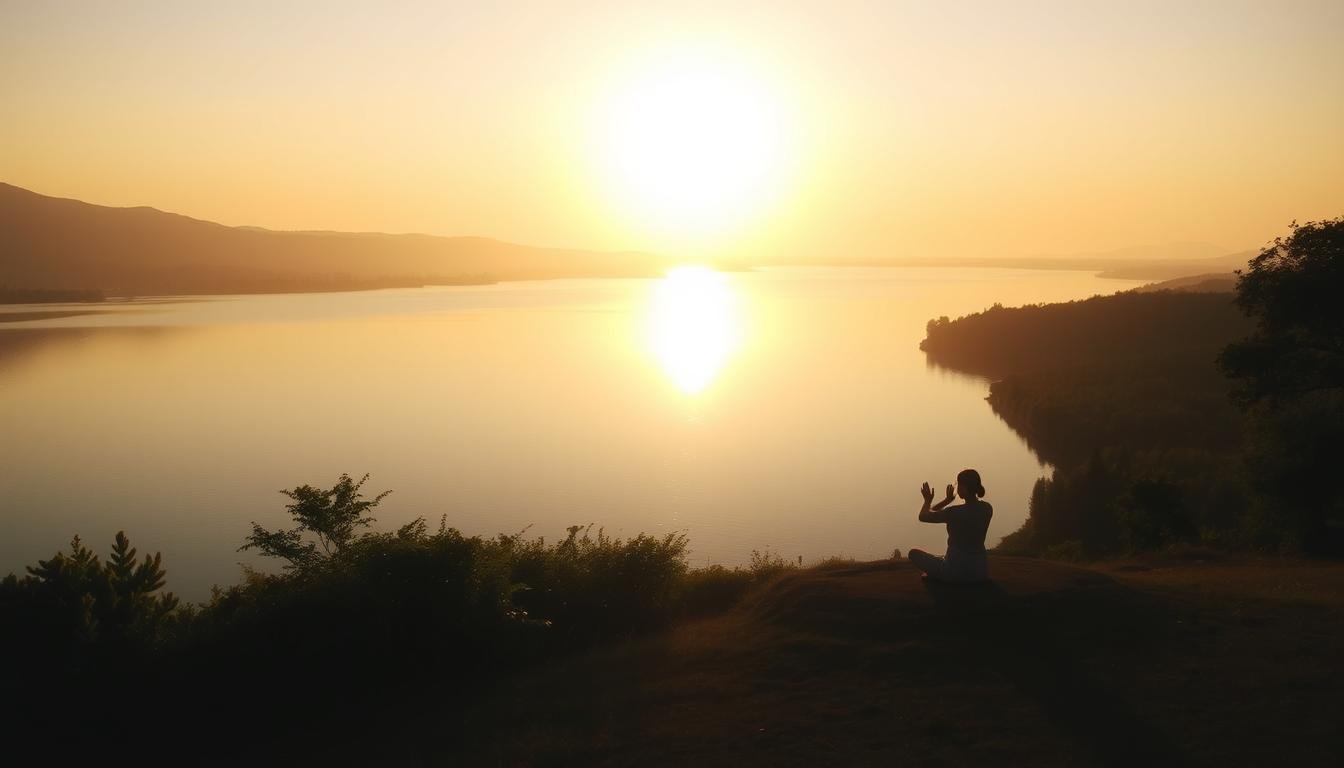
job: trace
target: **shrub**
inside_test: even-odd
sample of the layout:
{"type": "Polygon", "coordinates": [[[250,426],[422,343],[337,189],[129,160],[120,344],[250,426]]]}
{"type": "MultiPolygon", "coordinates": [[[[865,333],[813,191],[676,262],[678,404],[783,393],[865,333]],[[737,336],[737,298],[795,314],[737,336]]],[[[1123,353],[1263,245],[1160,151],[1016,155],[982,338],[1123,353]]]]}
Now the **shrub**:
{"type": "Polygon", "coordinates": [[[700,616],[721,612],[730,608],[741,600],[754,584],[752,571],[740,568],[729,568],[719,565],[689,571],[685,577],[682,599],[682,614],[689,616],[700,616]]]}
{"type": "Polygon", "coordinates": [[[178,600],[170,593],[159,594],[166,580],[160,553],[140,560],[125,533],[117,532],[108,560],[103,561],[75,536],[68,550],[28,568],[23,579],[11,574],[0,583],[0,613],[7,627],[23,629],[4,632],[4,659],[16,666],[12,674],[24,674],[45,668],[79,669],[94,656],[152,649],[178,607],[178,600]]]}

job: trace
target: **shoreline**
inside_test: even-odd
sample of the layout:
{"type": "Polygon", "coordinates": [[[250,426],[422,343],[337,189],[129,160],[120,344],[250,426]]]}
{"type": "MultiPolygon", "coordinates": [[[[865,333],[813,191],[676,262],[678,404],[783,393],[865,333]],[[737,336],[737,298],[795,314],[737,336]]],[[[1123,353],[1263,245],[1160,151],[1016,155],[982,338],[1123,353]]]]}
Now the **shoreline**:
{"type": "MultiPolygon", "coordinates": [[[[504,277],[486,277],[428,282],[420,281],[394,281],[384,284],[345,286],[325,286],[297,289],[289,287],[263,288],[251,290],[228,289],[132,294],[107,294],[101,298],[81,301],[64,298],[15,302],[0,301],[0,307],[31,307],[61,305],[96,305],[195,300],[236,296],[265,296],[340,293],[364,293],[373,291],[449,287],[475,287],[510,283],[567,280],[655,279],[667,274],[663,272],[636,271],[632,273],[527,275],[504,277]]],[[[947,264],[923,260],[902,260],[886,262],[801,263],[736,265],[710,265],[713,270],[735,274],[759,272],[774,269],[869,269],[873,268],[910,269],[942,268],[951,269],[1007,269],[1025,271],[1058,271],[1089,272],[1098,278],[1120,281],[1140,281],[1148,278],[1108,274],[1106,269],[1095,265],[960,262],[947,264]]],[[[40,309],[32,312],[0,312],[0,324],[23,321],[25,314],[43,315],[43,319],[99,313],[103,310],[72,310],[67,314],[43,313],[40,309]]]]}

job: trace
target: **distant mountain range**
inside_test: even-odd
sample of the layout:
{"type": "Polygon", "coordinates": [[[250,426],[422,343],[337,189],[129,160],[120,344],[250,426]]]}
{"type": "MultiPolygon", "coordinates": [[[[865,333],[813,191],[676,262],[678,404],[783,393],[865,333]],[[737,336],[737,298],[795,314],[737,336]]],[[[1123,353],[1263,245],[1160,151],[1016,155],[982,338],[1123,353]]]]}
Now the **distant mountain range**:
{"type": "MultiPolygon", "coordinates": [[[[1228,253],[1225,248],[1207,243],[1179,242],[1162,245],[1137,246],[1109,251],[1058,257],[1070,261],[1095,264],[1100,271],[1099,276],[1105,278],[1153,280],[1175,280],[1198,276],[1205,279],[1232,279],[1234,271],[1246,267],[1250,259],[1257,255],[1257,251],[1251,250],[1228,253]]],[[[1190,286],[1184,283],[1180,287],[1185,288],[1190,286]]]]}
{"type": "Polygon", "coordinates": [[[0,182],[0,288],[56,291],[93,290],[112,296],[278,292],[494,282],[501,280],[593,276],[638,276],[660,274],[673,260],[645,253],[574,250],[532,247],[479,237],[442,237],[418,234],[356,233],[270,230],[254,227],[232,227],[145,207],[117,208],[46,196],[0,182]]]}
{"type": "Polygon", "coordinates": [[[1231,275],[1235,270],[1244,268],[1256,252],[1246,251],[1212,257],[1167,257],[1123,256],[1115,254],[1168,251],[1179,254],[1178,246],[1164,246],[1159,248],[1138,248],[1102,253],[1059,256],[987,257],[901,257],[866,259],[836,259],[825,261],[793,262],[798,265],[823,263],[835,266],[954,267],[1075,270],[1096,272],[1103,278],[1163,281],[1199,275],[1231,275]]]}
{"type": "MultiPolygon", "coordinates": [[[[0,301],[70,300],[79,295],[125,296],[319,291],[446,284],[477,284],[508,280],[571,277],[656,276],[675,264],[674,258],[641,252],[610,252],[532,247],[479,237],[445,237],[420,234],[349,233],[325,231],[278,231],[248,226],[232,227],[146,207],[118,208],[47,196],[0,182],[0,301]]],[[[1093,270],[1104,277],[1162,280],[1215,273],[1225,274],[1244,266],[1254,251],[1208,257],[1221,249],[1201,243],[1178,243],[1089,254],[1011,258],[972,258],[920,257],[876,259],[821,258],[769,262],[794,265],[972,267],[1093,270]]]]}

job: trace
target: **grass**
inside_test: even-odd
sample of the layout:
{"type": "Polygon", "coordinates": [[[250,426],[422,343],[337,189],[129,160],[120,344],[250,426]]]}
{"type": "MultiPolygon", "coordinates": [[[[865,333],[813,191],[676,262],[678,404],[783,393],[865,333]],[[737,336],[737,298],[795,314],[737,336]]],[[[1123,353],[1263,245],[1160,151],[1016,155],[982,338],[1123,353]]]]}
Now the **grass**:
{"type": "MultiPolygon", "coordinates": [[[[63,744],[67,757],[135,727],[156,727],[160,744],[204,764],[556,765],[868,765],[1124,765],[1331,764],[1344,745],[1338,725],[1344,668],[1337,644],[1344,628],[1344,563],[1239,555],[1188,546],[1085,566],[993,554],[991,584],[967,587],[923,582],[907,561],[828,557],[807,567],[758,551],[746,567],[686,569],[682,537],[616,539],[577,526],[564,541],[471,537],[418,525],[354,541],[338,558],[309,573],[253,577],[163,626],[167,653],[120,644],[117,603],[95,615],[106,638],[69,657],[92,665],[84,675],[35,662],[54,652],[27,641],[2,656],[33,685],[11,701],[17,716],[0,719],[26,739],[63,744]]],[[[16,610],[39,598],[89,592],[72,574],[108,576],[106,600],[125,579],[115,567],[90,559],[90,569],[55,568],[52,558],[42,580],[5,579],[3,591],[16,610]]],[[[44,638],[31,620],[8,641],[44,638]]]]}
{"type": "MultiPolygon", "coordinates": [[[[1331,764],[1344,743],[1337,728],[1344,669],[1337,646],[1344,614],[1344,565],[1287,560],[1161,555],[1082,568],[1032,559],[994,557],[995,583],[987,588],[941,587],[922,583],[907,563],[851,563],[782,572],[726,615],[682,623],[667,633],[619,644],[510,680],[463,724],[463,738],[449,747],[388,734],[374,743],[407,745],[408,753],[384,758],[492,765],[609,764],[927,764],[1122,765],[1331,764]]],[[[435,721],[429,712],[413,732],[435,721]]]]}

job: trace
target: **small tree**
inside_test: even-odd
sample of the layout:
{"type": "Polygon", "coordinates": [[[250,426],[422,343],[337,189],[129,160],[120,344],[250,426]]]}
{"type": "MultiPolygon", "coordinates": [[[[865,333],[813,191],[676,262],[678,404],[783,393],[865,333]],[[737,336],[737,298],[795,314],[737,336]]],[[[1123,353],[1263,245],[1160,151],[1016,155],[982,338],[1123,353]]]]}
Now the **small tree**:
{"type": "Polygon", "coordinates": [[[124,532],[118,531],[110,557],[105,563],[76,536],[72,539],[69,552],[60,552],[27,568],[28,576],[21,580],[11,577],[6,588],[26,592],[41,616],[37,621],[52,626],[49,630],[66,641],[83,644],[105,641],[156,641],[163,621],[178,607],[178,599],[171,593],[156,594],[164,587],[166,574],[159,553],[140,561],[124,532]]]}
{"type": "Polygon", "coordinates": [[[360,490],[370,475],[366,474],[357,482],[343,473],[335,486],[326,491],[309,485],[279,491],[293,501],[285,506],[297,525],[292,529],[267,530],[253,521],[251,533],[238,551],[257,549],[265,556],[282,558],[287,561],[284,569],[301,571],[324,565],[355,540],[358,529],[368,527],[376,520],[365,515],[392,491],[385,491],[370,499],[364,498],[360,490]]]}

